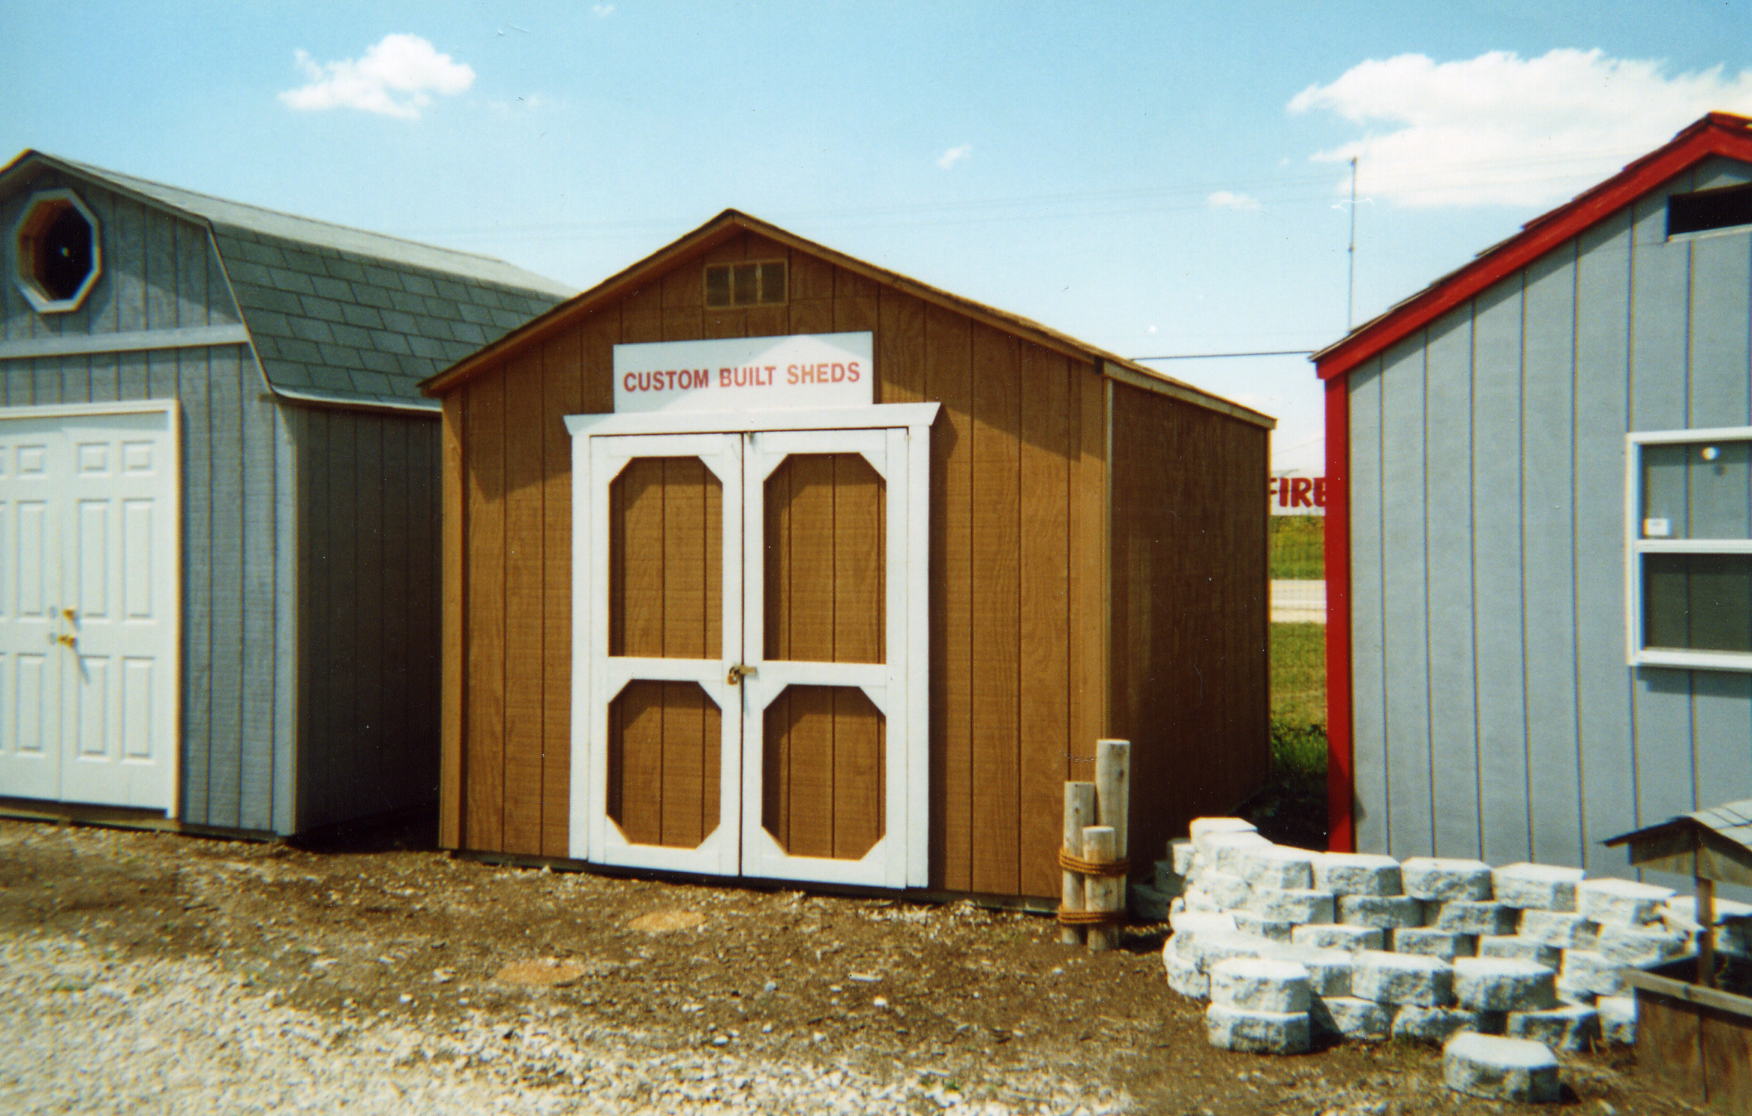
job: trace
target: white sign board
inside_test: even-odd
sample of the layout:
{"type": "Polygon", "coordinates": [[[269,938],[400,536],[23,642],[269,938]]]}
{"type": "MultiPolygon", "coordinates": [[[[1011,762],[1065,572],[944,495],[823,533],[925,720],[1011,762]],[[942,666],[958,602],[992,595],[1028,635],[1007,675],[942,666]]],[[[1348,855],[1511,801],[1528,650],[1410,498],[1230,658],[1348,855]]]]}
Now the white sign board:
{"type": "Polygon", "coordinates": [[[867,406],[874,402],[873,334],[867,332],[624,344],[613,347],[614,412],[711,412],[867,406]]]}

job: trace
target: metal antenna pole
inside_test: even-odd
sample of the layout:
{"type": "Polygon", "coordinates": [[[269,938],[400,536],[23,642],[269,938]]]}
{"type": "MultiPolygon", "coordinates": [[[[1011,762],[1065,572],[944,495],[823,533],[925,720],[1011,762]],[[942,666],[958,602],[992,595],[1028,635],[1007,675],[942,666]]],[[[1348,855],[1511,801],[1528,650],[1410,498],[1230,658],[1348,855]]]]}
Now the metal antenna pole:
{"type": "Polygon", "coordinates": [[[1347,247],[1348,267],[1346,328],[1348,332],[1354,325],[1355,265],[1356,242],[1358,158],[1354,156],[1349,160],[1351,174],[1349,200],[1349,238],[1347,247]]]}

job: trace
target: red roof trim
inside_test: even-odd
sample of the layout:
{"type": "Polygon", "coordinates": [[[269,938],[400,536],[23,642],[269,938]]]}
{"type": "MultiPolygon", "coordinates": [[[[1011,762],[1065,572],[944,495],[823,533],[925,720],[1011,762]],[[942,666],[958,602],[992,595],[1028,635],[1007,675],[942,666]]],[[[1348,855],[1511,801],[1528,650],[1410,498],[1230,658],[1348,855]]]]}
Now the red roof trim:
{"type": "Polygon", "coordinates": [[[1711,113],[1679,132],[1668,144],[1626,166],[1622,171],[1559,207],[1527,222],[1521,232],[1330,346],[1313,355],[1321,380],[1341,375],[1509,275],[1705,158],[1718,155],[1752,161],[1752,119],[1725,113],[1711,113]]]}

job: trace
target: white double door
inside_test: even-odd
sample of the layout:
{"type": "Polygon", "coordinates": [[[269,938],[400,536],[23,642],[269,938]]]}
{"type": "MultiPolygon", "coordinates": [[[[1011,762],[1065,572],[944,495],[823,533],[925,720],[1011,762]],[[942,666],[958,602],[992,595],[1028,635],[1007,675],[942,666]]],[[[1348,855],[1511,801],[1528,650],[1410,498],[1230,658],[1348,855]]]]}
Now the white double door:
{"type": "Polygon", "coordinates": [[[0,409],[0,796],[174,811],[176,777],[178,561],[177,450],[174,404],[139,404],[0,409]]]}
{"type": "Polygon", "coordinates": [[[930,407],[871,408],[814,417],[822,424],[860,418],[871,426],[646,433],[659,416],[604,416],[574,426],[577,513],[576,583],[573,853],[599,863],[719,874],[902,887],[926,882],[925,537],[930,407]]]}

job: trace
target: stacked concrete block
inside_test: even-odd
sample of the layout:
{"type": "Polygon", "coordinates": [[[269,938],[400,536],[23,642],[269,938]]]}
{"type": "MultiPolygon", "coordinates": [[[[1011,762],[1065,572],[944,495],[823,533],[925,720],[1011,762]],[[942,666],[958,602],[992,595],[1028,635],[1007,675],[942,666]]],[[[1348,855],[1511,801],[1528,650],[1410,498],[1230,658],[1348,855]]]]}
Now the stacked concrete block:
{"type": "Polygon", "coordinates": [[[1399,862],[1388,856],[1367,854],[1323,853],[1313,861],[1314,888],[1340,895],[1363,895],[1392,896],[1404,894],[1399,862]]]}
{"type": "Polygon", "coordinates": [[[1311,1017],[1316,1033],[1339,1039],[1361,1041],[1382,1041],[1392,1036],[1394,1013],[1393,1007],[1371,1000],[1345,996],[1320,996],[1314,1000],[1311,1010],[1311,1017]]]}
{"type": "Polygon", "coordinates": [[[1555,911],[1575,911],[1575,887],[1584,877],[1584,870],[1522,862],[1494,869],[1492,875],[1493,897],[1506,906],[1521,908],[1534,908],[1555,911]]]}
{"type": "Polygon", "coordinates": [[[1535,1040],[1557,1050],[1580,1051],[1589,1049],[1600,1036],[1600,1014],[1596,1008],[1578,1004],[1571,1004],[1534,1011],[1510,1012],[1506,1018],[1505,1034],[1511,1037],[1535,1040]]]}
{"type": "Polygon", "coordinates": [[[1475,936],[1429,927],[1409,927],[1390,930],[1388,947],[1394,952],[1431,956],[1451,961],[1461,956],[1473,956],[1477,951],[1475,936]]]}
{"type": "Polygon", "coordinates": [[[1371,927],[1387,930],[1423,925],[1423,905],[1421,901],[1407,896],[1372,894],[1339,894],[1337,898],[1338,921],[1343,924],[1371,927]]]}
{"type": "Polygon", "coordinates": [[[1495,958],[1459,958],[1452,963],[1454,998],[1460,1006],[1481,1011],[1504,1012],[1519,1012],[1543,1010],[1555,1007],[1557,1003],[1555,984],[1556,975],[1552,969],[1526,961],[1495,958]]]}
{"type": "Polygon", "coordinates": [[[1620,1045],[1634,1045],[1636,1038],[1637,1010],[1634,996],[1601,996],[1595,1002],[1601,1036],[1607,1042],[1620,1045]]]}
{"type": "Polygon", "coordinates": [[[1405,894],[1419,899],[1434,901],[1469,900],[1479,901],[1493,898],[1492,869],[1482,861],[1431,857],[1413,857],[1405,860],[1400,866],[1405,894]]]}
{"type": "Polygon", "coordinates": [[[1456,1035],[1445,1044],[1443,1054],[1445,1084],[1452,1090],[1473,1096],[1526,1103],[1549,1103],[1561,1099],[1557,1060],[1548,1046],[1529,1040],[1468,1033],[1456,1035]]]}
{"type": "Polygon", "coordinates": [[[1518,935],[1503,935],[1481,936],[1477,939],[1476,956],[1529,961],[1555,970],[1561,963],[1561,951],[1559,947],[1518,935]]]}
{"type": "Polygon", "coordinates": [[[1316,923],[1297,926],[1292,929],[1291,940],[1294,944],[1324,949],[1334,949],[1352,951],[1383,949],[1387,942],[1386,934],[1381,928],[1353,925],[1316,923]]]}
{"type": "Polygon", "coordinates": [[[1297,1053],[1309,1049],[1311,1033],[1310,994],[1307,970],[1292,962],[1253,958],[1240,958],[1223,961],[1211,969],[1211,1002],[1206,1011],[1207,1036],[1212,1044],[1225,1049],[1264,1053],[1297,1053]]]}
{"type": "MultiPolygon", "coordinates": [[[[1213,1002],[1208,1018],[1213,1041],[1239,1049],[1297,1048],[1299,1024],[1246,1018],[1244,1008],[1213,993],[1213,973],[1223,964],[1246,959],[1295,964],[1302,970],[1312,1000],[1303,1012],[1314,1032],[1349,1038],[1402,1037],[1440,1043],[1459,1030],[1527,1036],[1566,1050],[1633,1032],[1615,998],[1624,990],[1621,968],[1670,958],[1686,947],[1697,926],[1687,920],[1690,904],[1665,889],[1614,880],[1588,880],[1581,870],[1527,863],[1494,868],[1478,860],[1310,852],[1273,844],[1239,819],[1203,818],[1193,822],[1188,838],[1172,841],[1152,883],[1168,901],[1173,934],[1163,952],[1168,982],[1179,993],[1213,1002]]],[[[1752,909],[1730,912],[1724,926],[1752,925],[1752,909]]]]}

